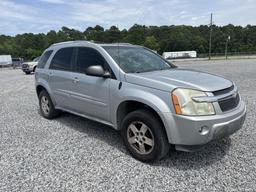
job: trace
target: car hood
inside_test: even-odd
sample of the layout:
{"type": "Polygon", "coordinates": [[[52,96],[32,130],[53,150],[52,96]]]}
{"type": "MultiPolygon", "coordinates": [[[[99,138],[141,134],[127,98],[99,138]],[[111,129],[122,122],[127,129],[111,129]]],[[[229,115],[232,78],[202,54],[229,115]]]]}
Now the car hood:
{"type": "Polygon", "coordinates": [[[39,62],[35,62],[31,61],[33,62],[23,62],[23,64],[34,65],[35,65],[39,62]]]}
{"type": "Polygon", "coordinates": [[[166,91],[170,91],[178,87],[195,89],[210,92],[224,89],[229,87],[233,84],[231,81],[224,78],[220,76],[215,75],[199,71],[183,69],[179,69],[175,68],[175,69],[166,70],[149,72],[141,73],[129,73],[125,74],[126,81],[130,83],[162,90],[166,91]]]}

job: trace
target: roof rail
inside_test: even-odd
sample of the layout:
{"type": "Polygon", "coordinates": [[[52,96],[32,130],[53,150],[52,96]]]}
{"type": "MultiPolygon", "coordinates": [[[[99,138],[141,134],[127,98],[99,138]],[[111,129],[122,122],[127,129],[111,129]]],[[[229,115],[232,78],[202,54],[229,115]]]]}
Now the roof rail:
{"type": "Polygon", "coordinates": [[[64,41],[66,42],[61,42],[52,44],[51,46],[60,45],[68,43],[72,43],[74,41],[64,41]]]}
{"type": "Polygon", "coordinates": [[[75,43],[83,42],[94,43],[89,41],[83,40],[75,40],[73,41],[66,41],[52,44],[50,47],[53,46],[66,44],[75,43]]]}
{"type": "Polygon", "coordinates": [[[130,43],[125,43],[119,42],[121,43],[114,42],[116,43],[112,43],[110,44],[117,45],[133,45],[130,43]]]}
{"type": "Polygon", "coordinates": [[[133,44],[127,43],[121,43],[123,42],[119,43],[115,42],[116,43],[106,43],[98,42],[91,40],[92,41],[80,40],[76,40],[72,41],[66,41],[52,44],[50,47],[60,45],[74,43],[85,42],[90,43],[101,44],[105,44],[120,45],[131,45],[133,44]]]}

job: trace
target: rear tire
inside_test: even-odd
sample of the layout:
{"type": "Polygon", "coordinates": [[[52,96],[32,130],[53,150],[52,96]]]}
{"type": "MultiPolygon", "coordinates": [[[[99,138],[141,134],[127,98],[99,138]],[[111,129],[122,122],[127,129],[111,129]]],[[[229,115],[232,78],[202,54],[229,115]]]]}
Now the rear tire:
{"type": "Polygon", "coordinates": [[[49,95],[47,92],[47,91],[44,90],[40,92],[39,97],[39,101],[40,111],[42,116],[48,119],[52,119],[58,116],[59,115],[59,111],[55,109],[55,108],[49,95]]]}
{"type": "Polygon", "coordinates": [[[149,111],[144,109],[140,109],[132,112],[127,115],[123,120],[121,126],[121,132],[124,143],[126,147],[133,157],[141,161],[146,162],[150,162],[161,159],[169,152],[170,147],[163,125],[157,117],[153,113],[149,111]]]}

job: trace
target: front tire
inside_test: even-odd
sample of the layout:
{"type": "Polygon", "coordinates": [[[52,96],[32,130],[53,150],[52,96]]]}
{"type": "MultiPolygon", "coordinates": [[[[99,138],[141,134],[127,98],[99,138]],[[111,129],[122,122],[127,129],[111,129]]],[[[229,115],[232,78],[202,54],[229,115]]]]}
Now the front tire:
{"type": "Polygon", "coordinates": [[[58,116],[59,114],[58,110],[56,110],[54,106],[48,93],[44,90],[40,92],[39,97],[39,101],[40,111],[42,116],[48,119],[52,119],[58,116]]]}
{"type": "Polygon", "coordinates": [[[25,74],[28,75],[32,72],[29,71],[26,71],[25,74]]]}
{"type": "Polygon", "coordinates": [[[159,120],[154,114],[147,110],[141,109],[142,110],[137,110],[130,113],[123,119],[121,127],[121,132],[124,143],[126,147],[133,157],[141,161],[146,162],[150,162],[161,159],[167,154],[170,148],[167,137],[164,131],[164,128],[162,124],[159,120]]]}

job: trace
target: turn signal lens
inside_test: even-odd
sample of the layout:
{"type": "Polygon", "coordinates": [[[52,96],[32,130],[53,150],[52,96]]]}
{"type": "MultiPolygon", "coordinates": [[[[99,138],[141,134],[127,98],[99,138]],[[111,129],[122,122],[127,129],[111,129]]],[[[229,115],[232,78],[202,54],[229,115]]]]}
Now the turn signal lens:
{"type": "Polygon", "coordinates": [[[176,114],[182,114],[178,99],[176,95],[172,94],[172,99],[174,106],[176,114]]]}

